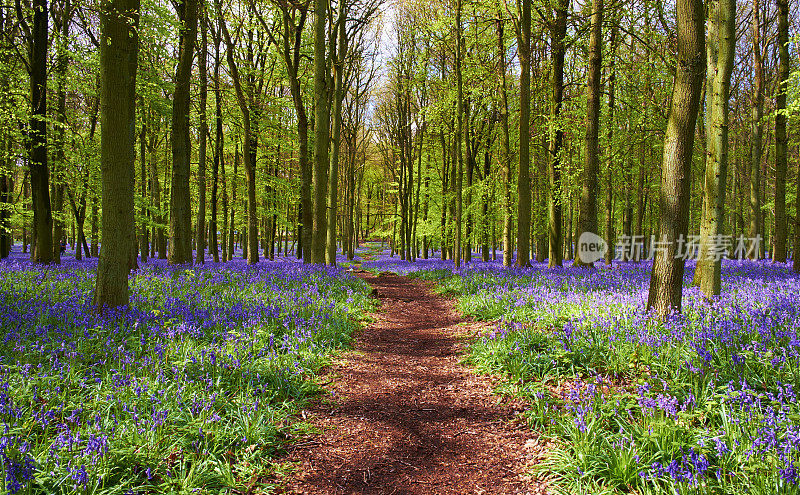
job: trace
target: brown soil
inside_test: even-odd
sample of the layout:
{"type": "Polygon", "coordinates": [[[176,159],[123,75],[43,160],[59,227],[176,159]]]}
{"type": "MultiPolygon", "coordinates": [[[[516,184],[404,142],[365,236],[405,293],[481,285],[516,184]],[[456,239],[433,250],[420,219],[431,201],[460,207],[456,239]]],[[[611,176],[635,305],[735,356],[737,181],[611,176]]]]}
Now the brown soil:
{"type": "Polygon", "coordinates": [[[423,283],[392,274],[371,275],[359,273],[374,289],[382,304],[373,324],[357,337],[354,351],[347,353],[328,370],[330,400],[316,401],[306,412],[309,421],[321,429],[322,433],[294,446],[285,460],[297,464],[297,469],[280,481],[282,493],[347,494],[510,494],[543,493],[546,485],[529,477],[525,472],[541,458],[545,445],[518,415],[525,408],[521,402],[491,394],[496,378],[478,375],[460,363],[465,343],[481,329],[481,324],[465,321],[455,312],[451,301],[435,294],[423,283]]]}

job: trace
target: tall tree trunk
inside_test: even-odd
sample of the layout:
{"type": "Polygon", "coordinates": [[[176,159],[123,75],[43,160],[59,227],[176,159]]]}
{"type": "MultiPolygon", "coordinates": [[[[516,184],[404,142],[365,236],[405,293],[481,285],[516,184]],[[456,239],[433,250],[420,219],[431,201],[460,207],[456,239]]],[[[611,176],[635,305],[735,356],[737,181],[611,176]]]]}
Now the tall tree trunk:
{"type": "MultiPolygon", "coordinates": [[[[167,259],[166,221],[164,204],[164,200],[161,189],[161,179],[159,175],[158,162],[151,154],[151,176],[152,192],[154,203],[156,210],[156,221],[157,225],[154,239],[158,255],[158,259],[167,259]]],[[[166,163],[169,156],[169,142],[168,135],[168,131],[165,137],[165,145],[164,154],[166,163]]],[[[154,132],[151,143],[155,144],[155,134],[154,132]]],[[[164,167],[168,167],[167,162],[164,167]]]]}
{"type": "Polygon", "coordinates": [[[736,4],[735,0],[714,0],[710,8],[709,31],[707,52],[706,105],[709,113],[706,132],[707,138],[706,162],[699,259],[696,269],[695,282],[699,282],[701,290],[708,298],[719,294],[721,289],[721,258],[724,253],[713,252],[713,248],[722,232],[723,227],[728,161],[728,112],[731,75],[735,50],[735,36],[736,4]]]}
{"type": "Polygon", "coordinates": [[[489,182],[490,166],[491,162],[490,155],[490,146],[487,145],[484,155],[484,164],[483,171],[484,185],[481,197],[482,204],[481,241],[481,247],[482,261],[487,262],[490,260],[489,244],[490,232],[490,224],[495,223],[490,218],[489,207],[490,187],[489,182]]]}
{"type": "MultiPolygon", "coordinates": [[[[217,32],[214,38],[215,51],[214,68],[215,123],[215,135],[212,171],[211,212],[210,225],[210,253],[213,257],[214,262],[219,262],[218,229],[217,200],[219,185],[220,162],[222,158],[223,148],[222,113],[222,107],[219,82],[221,59],[220,55],[221,33],[217,32]]],[[[227,251],[226,246],[223,245],[223,261],[226,261],[226,256],[227,251]]],[[[223,214],[227,219],[227,209],[223,208],[223,214]]],[[[224,174],[223,172],[223,188],[224,186],[224,174]]]]}
{"type": "Polygon", "coordinates": [[[531,65],[531,0],[518,0],[521,12],[520,27],[518,34],[518,53],[520,61],[520,105],[519,128],[519,155],[517,181],[518,203],[517,236],[517,266],[522,267],[530,266],[530,230],[531,208],[530,173],[530,101],[531,85],[530,81],[531,65]]]}
{"type": "Polygon", "coordinates": [[[504,22],[502,18],[502,12],[498,10],[497,28],[497,57],[498,87],[500,94],[500,105],[499,109],[500,115],[500,164],[503,176],[503,266],[510,267],[512,263],[513,209],[511,191],[512,174],[511,169],[509,135],[508,106],[506,72],[506,63],[505,59],[506,49],[504,37],[504,22]]]}
{"type": "MultiPolygon", "coordinates": [[[[245,171],[247,179],[247,239],[242,241],[247,243],[247,262],[251,265],[257,263],[259,259],[258,242],[258,225],[256,195],[256,166],[257,132],[254,132],[253,124],[257,121],[253,116],[242,82],[237,64],[234,57],[235,46],[228,31],[225,21],[220,24],[227,48],[227,58],[243,122],[243,147],[242,152],[245,162],[245,171]]],[[[219,15],[221,7],[217,5],[219,15]]]]}
{"type": "Polygon", "coordinates": [[[566,34],[569,0],[560,0],[556,9],[555,21],[551,27],[551,40],[553,64],[552,82],[551,121],[554,125],[549,145],[548,176],[549,183],[548,208],[549,267],[562,267],[562,246],[563,238],[561,226],[562,222],[561,187],[561,163],[560,156],[562,152],[563,138],[563,130],[559,124],[560,116],[563,102],[564,82],[564,62],[566,50],[564,40],[566,34]]]}
{"type": "Polygon", "coordinates": [[[462,200],[463,178],[463,166],[462,147],[464,103],[463,98],[463,81],[461,67],[463,53],[462,26],[461,20],[462,8],[462,0],[457,0],[456,5],[456,41],[455,68],[457,83],[457,103],[456,124],[455,145],[455,155],[457,170],[457,177],[455,187],[456,198],[454,259],[456,268],[460,268],[462,255],[462,200]]]}
{"type": "Polygon", "coordinates": [[[204,5],[201,9],[201,43],[198,62],[199,70],[199,110],[200,124],[199,135],[197,184],[198,188],[198,205],[196,225],[196,262],[202,264],[205,260],[206,236],[206,171],[207,137],[209,133],[207,121],[207,53],[208,37],[206,9],[204,5]]]}
{"type": "Polygon", "coordinates": [[[326,240],[326,264],[336,266],[336,254],[337,250],[336,231],[338,207],[338,168],[342,118],[342,102],[344,98],[344,82],[343,73],[347,50],[346,15],[345,0],[339,0],[339,12],[337,17],[338,37],[333,66],[334,76],[333,107],[332,151],[330,157],[328,189],[327,193],[328,217],[326,240]]]}
{"type": "MultiPolygon", "coordinates": [[[[141,204],[140,209],[141,222],[139,239],[141,260],[144,264],[147,260],[149,248],[148,232],[149,228],[147,218],[147,208],[145,203],[147,196],[147,159],[146,148],[147,126],[143,118],[142,121],[139,138],[140,183],[141,204]]],[[[143,99],[142,102],[142,115],[144,111],[143,99]]],[[[79,247],[76,251],[80,251],[79,247]]]]}
{"type": "Polygon", "coordinates": [[[313,209],[311,193],[312,179],[311,165],[309,161],[308,138],[308,120],[303,97],[303,92],[300,82],[299,66],[300,62],[302,42],[302,32],[308,10],[303,8],[295,15],[290,13],[288,9],[282,9],[282,18],[283,32],[281,53],[288,71],[290,92],[297,117],[298,143],[298,160],[301,173],[300,188],[300,205],[298,209],[298,238],[297,249],[298,257],[302,256],[304,263],[311,263],[312,259],[311,254],[313,214],[313,209]]]}
{"type": "MultiPolygon", "coordinates": [[[[800,214],[796,214],[795,217],[794,228],[795,226],[792,261],[792,269],[794,273],[800,273],[800,214]]],[[[796,196],[795,207],[797,212],[800,212],[800,161],[798,161],[798,169],[796,179],[796,196]]]]}
{"type": "Polygon", "coordinates": [[[53,215],[53,262],[61,263],[61,242],[64,237],[64,212],[65,176],[66,162],[65,158],[66,122],[66,80],[69,61],[68,43],[72,11],[72,6],[69,0],[65,0],[61,7],[60,16],[54,16],[54,23],[59,32],[56,77],[57,75],[57,89],[56,120],[58,124],[56,128],[56,138],[53,169],[53,178],[51,187],[53,215]]]}
{"type": "Polygon", "coordinates": [[[0,143],[3,148],[3,158],[0,158],[0,259],[7,258],[10,254],[13,242],[12,227],[10,220],[10,210],[12,205],[13,187],[12,171],[8,152],[11,147],[11,137],[2,136],[0,143]]]}
{"type": "Polygon", "coordinates": [[[172,174],[170,190],[170,221],[169,260],[170,264],[192,263],[191,225],[190,164],[191,160],[190,125],[190,88],[192,65],[197,35],[198,13],[198,0],[180,0],[178,4],[178,15],[182,26],[181,30],[178,60],[175,79],[175,86],[172,109],[171,137],[172,149],[172,174]]]}
{"type": "MultiPolygon", "coordinates": [[[[231,258],[228,248],[229,231],[228,224],[228,216],[229,206],[227,190],[227,178],[225,166],[224,148],[219,135],[217,138],[218,140],[217,145],[219,150],[217,156],[220,169],[219,171],[222,184],[221,202],[222,204],[222,226],[221,253],[222,261],[227,263],[231,258]]],[[[215,82],[215,91],[218,89],[215,82]]],[[[222,139],[225,139],[223,134],[222,139]]]]}
{"type": "Polygon", "coordinates": [[[48,17],[47,0],[33,0],[33,26],[30,43],[30,67],[31,113],[28,131],[28,143],[31,191],[34,217],[33,222],[33,233],[36,244],[33,260],[39,263],[47,264],[53,261],[53,221],[50,198],[47,147],[47,68],[48,34],[48,17]]]}
{"type": "Polygon", "coordinates": [[[473,132],[470,114],[471,114],[471,101],[467,99],[464,110],[465,110],[464,117],[466,120],[466,126],[464,126],[464,134],[466,173],[467,182],[466,201],[466,210],[467,210],[465,227],[466,227],[464,247],[464,261],[470,264],[472,256],[473,217],[472,212],[472,192],[473,178],[475,166],[475,159],[473,147],[473,132]]]}
{"type": "MultiPolygon", "coordinates": [[[[753,0],[752,38],[754,82],[753,89],[752,130],[750,164],[750,211],[751,215],[749,237],[754,238],[761,236],[762,228],[761,195],[761,154],[763,131],[764,73],[762,56],[761,35],[761,13],[760,0],[753,0]]],[[[760,259],[763,252],[763,244],[757,242],[758,249],[753,249],[749,256],[753,259],[760,259]]]]}
{"type": "Polygon", "coordinates": [[[613,185],[614,169],[614,165],[617,161],[614,151],[613,132],[616,125],[614,120],[615,106],[615,89],[616,73],[615,69],[616,49],[616,44],[618,28],[618,23],[617,19],[612,19],[612,28],[610,40],[610,61],[608,87],[608,110],[609,114],[608,118],[607,141],[608,157],[606,171],[606,193],[605,216],[605,227],[604,231],[606,236],[607,247],[604,259],[606,265],[611,265],[615,255],[614,250],[610,248],[615,245],[614,224],[614,190],[613,185]]]}
{"type": "Polygon", "coordinates": [[[784,112],[786,108],[786,92],[789,75],[789,39],[788,0],[776,0],[778,11],[778,50],[779,54],[778,81],[779,86],[776,96],[775,136],[775,235],[773,257],[774,262],[785,262],[787,257],[786,248],[788,228],[785,209],[785,184],[787,169],[787,146],[788,140],[786,126],[786,116],[784,112]]]}
{"type": "MultiPolygon", "coordinates": [[[[596,234],[598,230],[597,211],[597,200],[600,150],[598,138],[600,110],[600,94],[602,59],[602,27],[604,11],[603,0],[592,0],[592,9],[587,90],[587,121],[585,137],[585,160],[584,177],[580,199],[577,242],[581,243],[581,236],[585,233],[591,233],[596,234]]],[[[592,267],[594,263],[588,263],[581,259],[580,249],[574,263],[577,266],[592,267]]]]}
{"type": "Polygon", "coordinates": [[[678,47],[675,75],[663,151],[658,238],[667,244],[656,252],[653,264],[647,308],[655,311],[661,318],[665,318],[673,311],[680,311],[685,260],[677,255],[677,239],[688,234],[688,212],[692,158],[696,121],[705,71],[705,30],[704,7],[702,0],[676,0],[677,32],[678,39],[682,40],[678,47]]]}
{"type": "Polygon", "coordinates": [[[314,142],[314,166],[312,179],[314,192],[312,241],[311,246],[311,263],[325,263],[325,245],[327,233],[327,206],[326,195],[328,187],[329,152],[330,138],[330,105],[328,94],[330,90],[329,83],[328,66],[326,56],[326,27],[328,2],[324,0],[314,0],[314,84],[315,116],[314,129],[315,133],[314,142]]]}
{"type": "MultiPolygon", "coordinates": [[[[232,188],[230,202],[231,202],[228,241],[228,262],[233,259],[235,247],[235,234],[236,230],[235,221],[235,214],[237,206],[236,201],[236,197],[238,177],[238,172],[240,157],[238,145],[238,140],[235,146],[234,160],[233,179],[231,183],[232,188]]],[[[245,250],[243,246],[243,251],[245,250]]]]}
{"type": "Polygon", "coordinates": [[[101,3],[101,32],[100,55],[101,79],[101,156],[103,216],[102,221],[103,246],[97,270],[94,304],[99,307],[113,307],[129,304],[128,278],[131,248],[135,245],[134,194],[136,83],[138,48],[139,0],[113,0],[101,3]]]}
{"type": "Polygon", "coordinates": [[[91,219],[91,240],[90,253],[92,257],[98,257],[99,253],[99,220],[98,216],[99,202],[99,194],[92,194],[91,219]]]}

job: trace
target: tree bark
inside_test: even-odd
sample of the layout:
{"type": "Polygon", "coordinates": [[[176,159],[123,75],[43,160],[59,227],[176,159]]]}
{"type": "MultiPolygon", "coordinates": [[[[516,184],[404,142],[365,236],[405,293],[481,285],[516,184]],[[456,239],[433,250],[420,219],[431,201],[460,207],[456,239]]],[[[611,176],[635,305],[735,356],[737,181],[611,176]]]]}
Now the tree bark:
{"type": "Polygon", "coordinates": [[[180,0],[177,8],[179,19],[182,24],[172,109],[171,137],[172,149],[172,174],[170,190],[170,217],[169,248],[168,255],[170,264],[192,263],[190,172],[191,147],[189,126],[190,106],[190,86],[192,66],[197,35],[198,13],[198,0],[180,0]]]}
{"type": "Polygon", "coordinates": [[[549,183],[548,206],[548,213],[549,267],[561,267],[563,251],[561,188],[561,165],[560,156],[562,152],[563,138],[564,133],[559,121],[563,102],[564,82],[564,62],[566,50],[564,39],[566,35],[569,0],[560,0],[556,9],[555,21],[551,27],[551,40],[553,64],[552,81],[551,120],[553,127],[549,143],[548,178],[549,183]]]}
{"type": "Polygon", "coordinates": [[[61,263],[61,241],[64,237],[64,204],[66,159],[65,161],[66,117],[66,80],[69,63],[69,55],[67,43],[69,37],[71,17],[73,9],[69,0],[65,0],[61,7],[60,16],[54,16],[54,23],[59,33],[58,40],[57,66],[56,70],[57,82],[56,117],[57,124],[52,183],[51,186],[52,206],[54,214],[53,221],[53,262],[61,263]]]}
{"type": "Polygon", "coordinates": [[[612,27],[610,39],[610,55],[608,89],[608,118],[607,141],[608,157],[606,171],[606,186],[605,223],[604,231],[606,236],[607,248],[604,259],[606,265],[611,265],[616,253],[612,248],[615,244],[614,221],[614,191],[613,182],[615,163],[617,163],[617,158],[614,153],[614,131],[616,124],[614,120],[615,109],[616,69],[615,71],[616,48],[618,29],[618,19],[612,19],[612,27]]]}
{"type": "Polygon", "coordinates": [[[517,234],[517,266],[522,267],[530,266],[530,229],[531,207],[530,172],[530,109],[531,85],[530,81],[531,65],[531,0],[518,0],[521,12],[520,27],[518,34],[518,53],[520,61],[520,104],[519,137],[519,155],[517,179],[518,203],[517,234]]]}
{"type": "MultiPolygon", "coordinates": [[[[603,0],[592,0],[592,9],[587,90],[587,121],[585,137],[585,160],[584,177],[580,199],[577,242],[580,242],[581,234],[586,233],[598,234],[597,209],[598,177],[599,171],[599,156],[600,152],[598,139],[600,110],[600,93],[602,58],[602,27],[604,11],[603,0]]],[[[575,266],[593,267],[593,263],[584,263],[579,255],[575,255],[575,266]]]]}
{"type": "MultiPolygon", "coordinates": [[[[12,230],[10,210],[12,206],[13,182],[9,157],[0,160],[0,259],[7,258],[10,254],[13,242],[12,230]]],[[[3,157],[8,157],[9,155],[8,151],[11,147],[11,137],[2,137],[3,157]]]]}
{"type": "Polygon", "coordinates": [[[338,44],[333,63],[334,78],[333,105],[332,151],[330,157],[328,189],[327,193],[328,213],[326,240],[326,263],[331,266],[335,266],[337,249],[336,233],[338,206],[338,171],[342,118],[342,104],[344,97],[344,66],[348,48],[346,28],[346,15],[345,0],[339,0],[339,12],[337,18],[337,25],[338,31],[337,40],[338,44]]]}
{"type": "Polygon", "coordinates": [[[789,75],[789,37],[788,0],[776,0],[778,11],[778,51],[779,55],[778,74],[778,90],[776,94],[775,137],[775,232],[773,256],[773,262],[785,262],[787,257],[786,248],[788,228],[786,214],[785,184],[787,169],[787,146],[788,142],[785,110],[787,97],[786,92],[789,75]]]}
{"type": "Polygon", "coordinates": [[[297,14],[290,14],[288,8],[282,8],[282,21],[283,29],[281,54],[287,69],[290,91],[297,118],[298,142],[298,160],[301,173],[300,188],[300,206],[298,212],[298,243],[297,247],[298,257],[302,256],[304,263],[312,263],[311,249],[312,241],[313,208],[311,194],[312,180],[312,172],[309,160],[308,139],[308,119],[303,98],[303,92],[300,82],[299,66],[300,62],[302,42],[302,34],[307,14],[307,8],[300,8],[297,14]]]}
{"type": "Polygon", "coordinates": [[[129,304],[129,265],[131,248],[135,246],[134,191],[136,84],[138,48],[139,0],[112,0],[101,3],[101,32],[100,55],[101,79],[101,147],[102,203],[103,210],[102,225],[103,245],[98,265],[94,298],[94,304],[99,307],[113,307],[129,304]]]}
{"type": "Polygon", "coordinates": [[[33,221],[33,233],[36,244],[32,259],[38,263],[47,264],[53,262],[53,222],[49,184],[49,175],[47,149],[47,64],[48,38],[48,19],[47,0],[33,0],[33,28],[29,47],[30,59],[31,113],[28,131],[28,145],[31,192],[34,216],[33,221]]]}
{"type": "Polygon", "coordinates": [[[207,46],[208,42],[206,9],[203,5],[200,18],[201,42],[198,64],[199,68],[199,112],[200,122],[198,156],[198,172],[197,176],[198,196],[198,207],[196,223],[196,262],[201,265],[205,260],[206,236],[206,166],[208,129],[206,108],[207,104],[207,46]]]}
{"type": "MultiPolygon", "coordinates": [[[[212,181],[210,231],[210,253],[213,257],[214,262],[219,262],[218,228],[217,201],[219,182],[220,163],[222,158],[223,148],[222,107],[219,82],[221,59],[220,54],[221,34],[218,29],[214,36],[215,53],[214,68],[215,123],[215,131],[214,152],[212,170],[212,181]]],[[[223,253],[223,261],[227,261],[225,256],[227,252],[226,246],[223,244],[222,255],[223,253]]],[[[223,214],[227,219],[227,209],[223,208],[223,214]]],[[[225,178],[223,172],[223,184],[225,178]]]]}
{"type": "Polygon", "coordinates": [[[462,5],[462,0],[457,0],[456,5],[456,17],[455,22],[456,36],[455,73],[457,81],[457,97],[455,148],[455,155],[457,170],[457,177],[455,187],[456,196],[455,231],[454,259],[456,268],[460,268],[462,256],[462,209],[463,167],[462,146],[464,105],[463,96],[463,80],[461,70],[461,64],[463,53],[462,27],[461,23],[462,5]]]}
{"type": "MultiPolygon", "coordinates": [[[[238,171],[240,159],[238,144],[238,141],[235,146],[233,175],[233,179],[231,182],[231,195],[230,200],[231,204],[230,211],[230,216],[228,240],[228,261],[232,260],[234,255],[236,234],[235,215],[237,206],[236,203],[236,198],[238,175],[238,171]]],[[[243,245],[243,251],[246,251],[245,247],[243,245]]]]}
{"type": "Polygon", "coordinates": [[[499,111],[500,115],[500,151],[499,155],[500,165],[503,176],[503,266],[510,267],[512,263],[513,209],[511,190],[512,175],[511,168],[509,134],[508,107],[505,54],[506,50],[504,35],[504,22],[502,18],[502,13],[498,10],[497,28],[497,55],[498,59],[497,68],[500,99],[499,111]]]}
{"type": "MultiPolygon", "coordinates": [[[[761,41],[761,14],[760,0],[753,0],[752,38],[753,42],[753,68],[754,74],[752,119],[751,126],[752,132],[750,162],[750,211],[751,215],[749,235],[752,239],[761,235],[762,227],[761,196],[761,154],[763,131],[764,74],[761,41]]],[[[760,259],[763,251],[759,242],[760,248],[749,253],[752,259],[760,259]]]]}
{"type": "MultiPolygon", "coordinates": [[[[223,216],[222,227],[221,252],[222,262],[228,262],[231,258],[228,248],[229,231],[228,224],[228,218],[229,204],[227,190],[227,175],[225,169],[225,158],[223,152],[218,153],[218,160],[220,169],[219,171],[222,184],[221,202],[222,204],[222,218],[223,216]]],[[[220,147],[220,151],[224,148],[220,147]]]]}
{"type": "MultiPolygon", "coordinates": [[[[148,232],[149,228],[147,220],[147,209],[145,202],[147,195],[147,159],[146,148],[147,126],[143,119],[139,136],[139,150],[140,172],[140,189],[141,201],[140,212],[141,220],[139,240],[139,249],[142,263],[147,261],[149,247],[148,232]]],[[[76,252],[81,250],[77,248],[76,252]]],[[[142,110],[144,109],[142,104],[142,110]]]]}
{"type": "Polygon", "coordinates": [[[666,246],[656,252],[652,270],[647,307],[663,319],[674,311],[680,311],[685,259],[676,257],[678,236],[686,236],[688,231],[688,212],[692,155],[696,121],[705,71],[705,27],[703,0],[677,0],[676,7],[678,46],[675,76],[663,150],[661,188],[659,200],[660,209],[658,231],[658,239],[665,242],[666,246]]]}
{"type": "Polygon", "coordinates": [[[721,259],[716,259],[710,251],[723,229],[728,161],[728,113],[730,85],[735,49],[735,28],[736,0],[714,0],[709,9],[710,14],[707,53],[707,67],[706,88],[708,116],[706,135],[707,141],[706,162],[699,259],[696,268],[695,282],[699,282],[701,291],[708,297],[719,295],[721,288],[721,259]]]}
{"type": "Polygon", "coordinates": [[[330,90],[329,83],[328,66],[326,56],[326,28],[328,2],[324,0],[314,0],[314,99],[315,104],[314,141],[314,164],[312,181],[314,190],[312,240],[311,245],[311,263],[325,263],[325,245],[327,233],[327,204],[326,195],[328,187],[329,152],[330,138],[330,102],[328,96],[330,90]]]}
{"type": "MultiPolygon", "coordinates": [[[[234,57],[235,45],[230,36],[224,19],[220,24],[227,48],[227,59],[234,85],[236,95],[242,115],[243,125],[243,145],[242,154],[244,158],[247,181],[247,235],[246,239],[247,247],[246,251],[248,264],[252,265],[258,262],[259,258],[258,241],[258,225],[256,195],[256,175],[255,150],[254,142],[258,134],[253,132],[253,120],[250,106],[242,84],[238,66],[234,57]]],[[[218,2],[218,13],[221,17],[221,9],[218,2]]],[[[233,225],[233,218],[230,224],[233,225]]]]}

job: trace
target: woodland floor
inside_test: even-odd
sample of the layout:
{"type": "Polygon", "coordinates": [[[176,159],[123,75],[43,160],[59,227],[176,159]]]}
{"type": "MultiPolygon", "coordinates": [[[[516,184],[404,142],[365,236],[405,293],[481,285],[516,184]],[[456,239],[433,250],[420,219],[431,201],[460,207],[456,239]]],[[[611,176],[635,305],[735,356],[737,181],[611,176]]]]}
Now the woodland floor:
{"type": "Polygon", "coordinates": [[[460,318],[449,299],[433,293],[425,283],[386,273],[375,276],[365,272],[358,274],[371,285],[381,304],[372,324],[357,336],[353,350],[344,354],[328,369],[323,381],[329,381],[330,397],[315,402],[303,412],[309,421],[323,432],[295,445],[284,460],[298,467],[277,483],[283,486],[278,493],[349,494],[522,494],[545,493],[545,485],[526,474],[530,467],[540,461],[547,446],[519,415],[524,406],[513,399],[491,394],[496,377],[478,375],[460,362],[466,342],[487,326],[460,318]]]}

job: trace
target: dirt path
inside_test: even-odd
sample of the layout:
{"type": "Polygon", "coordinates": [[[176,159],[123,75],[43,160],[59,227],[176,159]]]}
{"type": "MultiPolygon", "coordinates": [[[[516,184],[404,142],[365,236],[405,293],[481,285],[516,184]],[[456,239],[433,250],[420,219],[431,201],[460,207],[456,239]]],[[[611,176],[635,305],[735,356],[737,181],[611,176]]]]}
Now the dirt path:
{"type": "Polygon", "coordinates": [[[286,460],[298,463],[298,469],[283,482],[283,493],[342,494],[515,494],[540,493],[543,487],[523,475],[525,468],[540,459],[542,448],[533,431],[516,417],[523,405],[491,395],[492,378],[476,375],[459,363],[466,336],[473,336],[479,325],[467,323],[455,313],[449,300],[433,294],[424,283],[385,273],[377,277],[364,273],[362,277],[375,288],[382,304],[374,322],[356,339],[355,350],[344,355],[329,371],[330,387],[334,392],[332,400],[320,401],[308,410],[309,420],[323,430],[322,434],[296,446],[286,460]]]}

